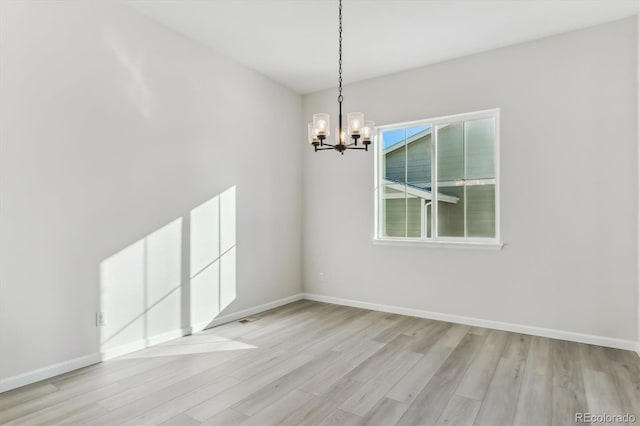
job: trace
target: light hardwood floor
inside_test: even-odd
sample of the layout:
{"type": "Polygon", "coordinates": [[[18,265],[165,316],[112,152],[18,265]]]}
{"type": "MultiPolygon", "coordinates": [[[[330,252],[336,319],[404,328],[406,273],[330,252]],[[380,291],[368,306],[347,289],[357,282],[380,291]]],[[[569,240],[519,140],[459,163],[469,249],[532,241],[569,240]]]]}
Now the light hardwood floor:
{"type": "Polygon", "coordinates": [[[572,425],[575,412],[635,414],[640,423],[640,358],[632,352],[308,301],[300,301],[256,316],[257,320],[244,324],[235,322],[5,393],[0,395],[0,424],[183,425],[209,424],[216,425],[304,425],[393,425],[572,425]]]}

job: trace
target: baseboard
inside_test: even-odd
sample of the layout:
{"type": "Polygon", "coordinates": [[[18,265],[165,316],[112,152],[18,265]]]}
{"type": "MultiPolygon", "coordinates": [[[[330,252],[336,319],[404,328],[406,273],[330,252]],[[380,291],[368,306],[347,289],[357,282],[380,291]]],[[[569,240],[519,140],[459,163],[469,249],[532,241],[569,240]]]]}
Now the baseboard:
{"type": "Polygon", "coordinates": [[[40,381],[106,360],[191,334],[193,332],[230,322],[303,299],[303,293],[294,295],[219,317],[206,323],[196,324],[186,328],[174,330],[127,344],[115,347],[102,352],[89,355],[38,369],[0,380],[0,393],[40,381]]]}
{"type": "Polygon", "coordinates": [[[101,362],[101,355],[97,353],[92,354],[51,365],[0,380],[0,393],[43,380],[62,374],[97,363],[101,362]]]}
{"type": "Polygon", "coordinates": [[[488,320],[416,309],[393,306],[359,301],[315,294],[305,293],[304,299],[366,309],[423,318],[449,322],[506,331],[563,340],[621,349],[640,352],[640,343],[632,340],[627,340],[594,335],[584,334],[567,331],[488,320]]]}
{"type": "Polygon", "coordinates": [[[175,339],[189,335],[202,330],[238,320],[239,319],[294,302],[303,298],[303,293],[297,294],[240,311],[218,317],[210,321],[198,323],[182,329],[176,329],[171,331],[123,345],[102,352],[102,359],[105,360],[124,355],[175,339]]]}
{"type": "Polygon", "coordinates": [[[216,318],[211,321],[203,322],[191,325],[191,331],[194,332],[200,331],[234,321],[272,309],[303,299],[305,294],[299,293],[297,294],[280,299],[230,314],[221,316],[216,318]]]}
{"type": "Polygon", "coordinates": [[[189,328],[175,330],[143,340],[120,346],[101,353],[92,354],[48,366],[7,378],[0,379],[0,393],[43,380],[100,362],[105,360],[190,334],[193,332],[234,321],[303,299],[311,300],[392,313],[507,331],[596,345],[635,351],[640,355],[640,342],[572,332],[481,319],[401,307],[359,301],[307,293],[301,293],[223,316],[216,318],[212,321],[193,325],[189,328]]]}

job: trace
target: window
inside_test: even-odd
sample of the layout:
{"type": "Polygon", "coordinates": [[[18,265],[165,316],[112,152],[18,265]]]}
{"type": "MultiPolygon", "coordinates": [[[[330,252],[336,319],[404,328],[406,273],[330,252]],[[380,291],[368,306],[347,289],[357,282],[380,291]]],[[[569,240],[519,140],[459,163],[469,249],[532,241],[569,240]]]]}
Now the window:
{"type": "Polygon", "coordinates": [[[377,204],[376,239],[394,241],[473,243],[495,245],[499,244],[499,110],[490,110],[479,112],[379,127],[377,132],[376,197],[377,204]]]}

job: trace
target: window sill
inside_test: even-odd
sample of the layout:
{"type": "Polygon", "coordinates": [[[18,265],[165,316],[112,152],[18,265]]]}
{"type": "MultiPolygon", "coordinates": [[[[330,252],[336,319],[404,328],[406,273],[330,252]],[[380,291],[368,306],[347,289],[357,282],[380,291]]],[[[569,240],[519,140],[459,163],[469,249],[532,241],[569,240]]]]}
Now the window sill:
{"type": "Polygon", "coordinates": [[[386,238],[374,238],[373,243],[377,245],[388,245],[395,246],[416,247],[447,248],[476,249],[483,250],[490,250],[499,251],[503,248],[504,244],[496,242],[459,241],[435,241],[402,239],[386,238]]]}

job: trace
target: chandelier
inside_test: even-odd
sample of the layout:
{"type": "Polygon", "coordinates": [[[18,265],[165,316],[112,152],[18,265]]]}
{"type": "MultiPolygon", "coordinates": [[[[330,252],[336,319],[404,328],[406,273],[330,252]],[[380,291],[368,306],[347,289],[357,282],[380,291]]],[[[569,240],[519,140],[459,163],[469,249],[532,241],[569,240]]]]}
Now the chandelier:
{"type": "Polygon", "coordinates": [[[368,146],[370,145],[374,129],[374,122],[364,120],[364,114],[360,112],[347,113],[347,128],[346,133],[343,127],[342,114],[342,104],[343,100],[342,87],[342,0],[339,0],[339,68],[338,103],[339,107],[338,124],[336,129],[335,142],[332,144],[327,141],[330,135],[330,116],[326,113],[317,113],[313,115],[313,122],[308,124],[308,133],[309,143],[314,146],[315,152],[322,150],[335,150],[344,155],[345,150],[350,149],[355,149],[368,151],[368,146]],[[363,146],[358,146],[360,138],[363,146]]]}

